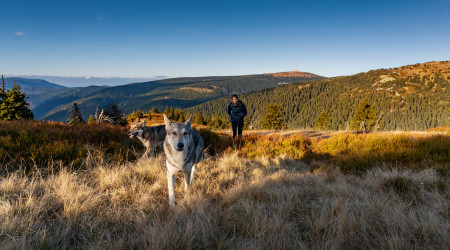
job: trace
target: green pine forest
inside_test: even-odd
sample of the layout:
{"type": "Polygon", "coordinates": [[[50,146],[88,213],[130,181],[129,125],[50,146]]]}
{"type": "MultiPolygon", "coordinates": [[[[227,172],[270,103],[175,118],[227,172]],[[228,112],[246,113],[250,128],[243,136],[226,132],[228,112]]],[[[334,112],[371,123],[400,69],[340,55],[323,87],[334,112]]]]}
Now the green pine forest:
{"type": "MultiPolygon", "coordinates": [[[[318,117],[322,111],[327,111],[330,121],[330,129],[337,130],[350,129],[350,123],[354,114],[360,103],[367,99],[375,109],[378,117],[381,117],[381,130],[421,130],[441,126],[449,126],[450,108],[450,63],[446,61],[405,66],[400,68],[375,70],[355,75],[314,80],[261,90],[241,95],[240,99],[247,105],[249,128],[259,128],[261,119],[265,115],[268,104],[273,103],[279,104],[289,129],[310,129],[314,127],[318,117]]],[[[189,113],[201,112],[204,117],[211,117],[215,115],[224,116],[229,97],[226,97],[211,101],[185,110],[189,113]]]]}

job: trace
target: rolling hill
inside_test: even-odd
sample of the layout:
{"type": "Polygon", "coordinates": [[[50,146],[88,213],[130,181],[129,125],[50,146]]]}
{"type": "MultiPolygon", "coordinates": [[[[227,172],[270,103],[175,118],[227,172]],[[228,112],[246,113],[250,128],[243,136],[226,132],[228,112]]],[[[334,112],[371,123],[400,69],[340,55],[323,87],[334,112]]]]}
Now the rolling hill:
{"type": "MultiPolygon", "coordinates": [[[[374,105],[382,119],[384,130],[422,130],[439,126],[448,126],[450,121],[450,61],[439,61],[405,66],[397,68],[373,70],[368,72],[354,75],[321,79],[286,85],[245,94],[240,97],[247,106],[249,116],[250,126],[257,128],[260,120],[264,113],[268,103],[280,103],[284,117],[290,129],[306,129],[314,127],[317,117],[323,110],[327,111],[330,117],[332,129],[346,129],[358,105],[365,97],[374,105]]],[[[228,98],[221,98],[186,109],[187,112],[200,112],[209,117],[214,114],[225,115],[225,108],[228,103],[228,98]]]]}
{"type": "MultiPolygon", "coordinates": [[[[73,88],[65,89],[65,91],[56,92],[52,92],[42,104],[36,107],[32,110],[35,116],[35,119],[38,119],[46,114],[50,110],[54,109],[63,103],[71,103],[81,98],[83,98],[99,91],[107,88],[109,88],[105,86],[87,86],[89,87],[77,88],[73,88]]],[[[66,120],[61,120],[64,121],[66,120]]]]}
{"type": "Polygon", "coordinates": [[[15,83],[20,85],[22,91],[26,93],[28,97],[28,100],[32,109],[40,105],[52,97],[60,95],[64,93],[70,89],[67,87],[39,79],[32,79],[17,77],[9,77],[4,79],[6,86],[5,84],[6,89],[11,89],[15,83]]]}
{"type": "MultiPolygon", "coordinates": [[[[166,79],[139,83],[134,83],[106,88],[94,89],[82,95],[77,95],[72,92],[68,93],[67,92],[40,105],[33,109],[36,119],[49,120],[64,121],[68,118],[70,109],[73,102],[77,103],[86,119],[91,114],[95,113],[96,108],[113,102],[117,104],[123,111],[128,113],[138,109],[147,111],[154,107],[161,110],[168,106],[187,108],[215,99],[235,93],[239,94],[277,86],[280,82],[287,83],[300,82],[323,77],[314,74],[298,71],[284,73],[236,76],[187,77],[166,79]]],[[[84,90],[84,87],[78,91],[84,90]]]]}

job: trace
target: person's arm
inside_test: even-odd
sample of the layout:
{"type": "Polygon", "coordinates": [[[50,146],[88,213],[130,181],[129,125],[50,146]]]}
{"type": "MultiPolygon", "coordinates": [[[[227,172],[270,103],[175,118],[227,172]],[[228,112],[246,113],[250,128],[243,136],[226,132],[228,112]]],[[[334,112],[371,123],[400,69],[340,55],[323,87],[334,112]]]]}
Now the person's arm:
{"type": "Polygon", "coordinates": [[[243,117],[247,116],[247,111],[246,107],[244,103],[242,103],[242,111],[243,117]]]}
{"type": "Polygon", "coordinates": [[[227,113],[230,117],[231,119],[231,113],[232,107],[231,109],[231,104],[229,104],[227,108],[227,113]]]}

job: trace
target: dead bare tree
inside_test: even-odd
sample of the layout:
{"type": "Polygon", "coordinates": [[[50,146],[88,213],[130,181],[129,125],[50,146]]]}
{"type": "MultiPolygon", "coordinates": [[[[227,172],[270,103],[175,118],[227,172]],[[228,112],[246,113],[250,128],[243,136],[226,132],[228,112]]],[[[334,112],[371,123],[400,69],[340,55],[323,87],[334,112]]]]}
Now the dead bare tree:
{"type": "Polygon", "coordinates": [[[375,131],[379,129],[380,127],[380,122],[382,118],[383,113],[380,113],[379,117],[378,118],[374,127],[374,130],[372,131],[375,131]]]}
{"type": "Polygon", "coordinates": [[[365,132],[366,132],[365,120],[364,120],[360,122],[360,131],[365,132]]]}
{"type": "Polygon", "coordinates": [[[99,115],[98,112],[98,107],[95,114],[95,119],[97,124],[103,123],[107,123],[111,124],[114,123],[113,119],[107,115],[104,114],[104,110],[102,109],[99,115]]]}

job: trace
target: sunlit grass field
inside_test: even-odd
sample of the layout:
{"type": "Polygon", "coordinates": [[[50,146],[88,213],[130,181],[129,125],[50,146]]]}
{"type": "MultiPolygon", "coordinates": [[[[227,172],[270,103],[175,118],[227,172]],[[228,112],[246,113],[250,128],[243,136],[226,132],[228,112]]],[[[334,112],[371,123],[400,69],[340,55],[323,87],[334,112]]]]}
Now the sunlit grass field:
{"type": "MultiPolygon", "coordinates": [[[[201,130],[209,154],[205,161],[199,164],[195,180],[188,193],[184,193],[181,173],[177,177],[176,188],[177,204],[174,210],[169,208],[164,154],[160,153],[156,159],[136,160],[140,152],[138,148],[129,153],[136,154],[131,158],[113,157],[120,154],[82,136],[72,137],[73,144],[88,145],[79,149],[79,156],[72,163],[53,157],[52,161],[44,161],[25,168],[3,156],[2,173],[0,180],[0,249],[35,248],[105,248],[109,249],[132,248],[208,248],[233,249],[237,248],[262,249],[368,249],[450,249],[450,186],[449,175],[450,135],[429,133],[421,135],[405,133],[367,134],[358,135],[339,132],[326,139],[312,139],[301,133],[286,135],[249,135],[234,143],[228,137],[205,130],[201,130]]],[[[10,145],[19,145],[17,149],[36,148],[32,138],[24,144],[16,137],[3,134],[0,139],[8,138],[10,145]]],[[[53,124],[39,123],[40,126],[17,126],[21,132],[34,134],[34,129],[42,129],[53,124]]],[[[117,137],[117,143],[126,138],[125,129],[105,128],[117,137]]],[[[83,125],[79,128],[62,125],[61,131],[85,131],[83,125]]]]}

